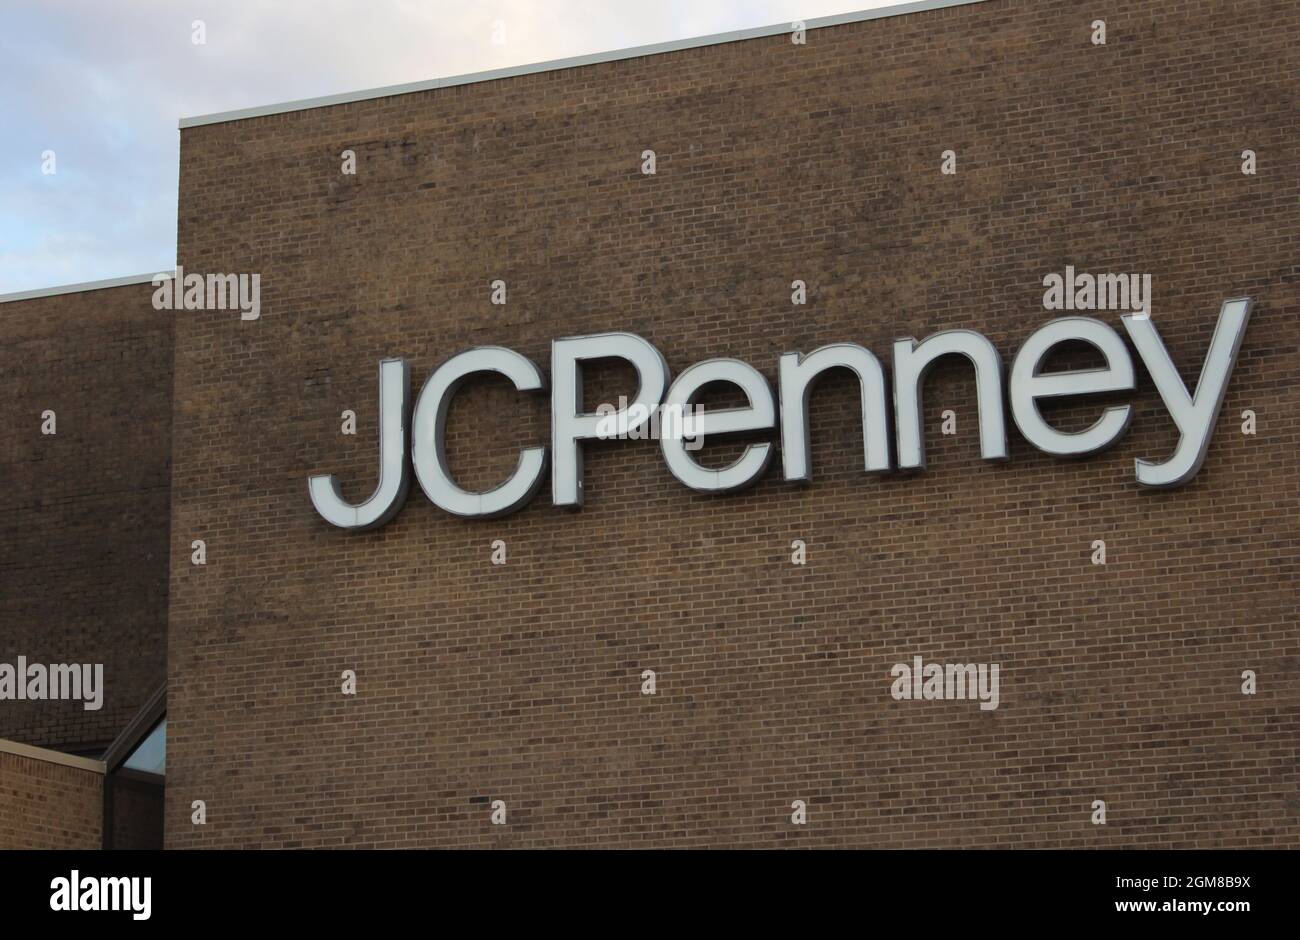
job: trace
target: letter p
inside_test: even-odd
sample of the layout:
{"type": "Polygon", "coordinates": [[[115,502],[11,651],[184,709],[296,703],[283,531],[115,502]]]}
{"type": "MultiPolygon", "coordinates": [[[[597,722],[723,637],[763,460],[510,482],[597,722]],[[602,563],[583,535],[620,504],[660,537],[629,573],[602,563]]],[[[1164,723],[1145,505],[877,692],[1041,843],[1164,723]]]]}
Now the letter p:
{"type": "Polygon", "coordinates": [[[552,474],[553,502],[556,506],[579,507],[583,504],[583,478],[582,441],[603,436],[613,422],[617,435],[624,438],[651,419],[662,399],[669,377],[667,362],[657,348],[644,339],[631,333],[617,332],[559,339],[552,342],[552,474]],[[584,362],[601,359],[621,359],[630,363],[637,372],[639,387],[635,397],[612,414],[584,412],[582,372],[584,362]]]}

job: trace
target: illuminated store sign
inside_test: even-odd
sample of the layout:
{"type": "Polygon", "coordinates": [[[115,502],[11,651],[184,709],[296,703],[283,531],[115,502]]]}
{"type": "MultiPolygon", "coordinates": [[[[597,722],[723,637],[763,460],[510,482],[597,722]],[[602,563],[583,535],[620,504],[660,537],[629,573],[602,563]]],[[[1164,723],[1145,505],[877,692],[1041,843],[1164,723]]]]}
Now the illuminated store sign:
{"type": "MultiPolygon", "coordinates": [[[[543,391],[548,382],[536,363],[505,347],[476,347],[454,356],[432,372],[411,409],[408,366],[401,358],[380,362],[380,473],[375,493],[358,505],[346,502],[333,475],[314,475],[308,480],[312,503],[323,519],[343,529],[362,530],[382,525],[400,511],[410,487],[411,468],[430,501],[450,513],[475,519],[509,514],[527,504],[540,489],[550,457],[553,504],[566,508],[583,505],[583,442],[608,436],[611,420],[622,437],[642,426],[660,406],[690,407],[704,386],[721,381],[741,389],[748,403],[743,407],[702,411],[695,419],[695,431],[704,438],[780,428],[783,479],[807,484],[812,479],[807,407],[812,387],[829,368],[847,368],[856,375],[860,391],[864,473],[923,469],[925,461],[921,395],[926,374],[941,356],[963,355],[975,369],[981,457],[995,462],[1008,459],[1002,358],[987,338],[973,330],[939,332],[919,342],[909,337],[893,342],[893,440],[885,369],[872,351],[851,343],[830,344],[807,354],[788,352],[779,357],[776,395],[763,375],[744,361],[722,358],[698,362],[671,381],[666,359],[649,341],[627,332],[555,339],[551,352],[551,442],[523,449],[513,474],[493,490],[472,493],[457,486],[448,469],[445,446],[448,407],[459,386],[478,373],[501,373],[521,392],[543,391]],[[640,380],[636,397],[614,412],[583,412],[583,363],[612,358],[631,364],[640,380]]],[[[1011,416],[1022,436],[1041,451],[1066,458],[1094,454],[1116,443],[1132,417],[1132,405],[1108,405],[1093,426],[1074,434],[1056,430],[1040,414],[1038,400],[1127,391],[1135,387],[1134,363],[1118,333],[1099,319],[1073,316],[1051,320],[1032,334],[1017,352],[1006,384],[1011,416]],[[1054,347],[1080,341],[1100,352],[1105,364],[1097,369],[1045,372],[1041,369],[1054,347]]],[[[1147,487],[1174,487],[1190,481],[1202,464],[1250,314],[1250,298],[1225,300],[1193,393],[1186,388],[1150,316],[1123,315],[1122,322],[1180,435],[1178,445],[1167,459],[1135,461],[1136,482],[1147,487]]],[[[687,487],[705,493],[732,492],[757,482],[773,457],[772,442],[751,443],[733,464],[717,470],[700,467],[692,453],[697,447],[679,435],[660,435],[659,442],[668,470],[687,487]]]]}

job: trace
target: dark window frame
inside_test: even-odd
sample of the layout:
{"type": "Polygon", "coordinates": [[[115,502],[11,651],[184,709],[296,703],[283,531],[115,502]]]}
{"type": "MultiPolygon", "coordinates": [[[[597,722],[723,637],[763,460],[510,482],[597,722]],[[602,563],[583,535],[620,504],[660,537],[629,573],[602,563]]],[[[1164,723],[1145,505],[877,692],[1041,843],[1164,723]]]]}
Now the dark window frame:
{"type": "Polygon", "coordinates": [[[104,753],[103,760],[105,766],[102,793],[101,846],[105,850],[113,849],[113,799],[115,784],[119,781],[131,786],[164,787],[165,776],[130,769],[122,766],[139,745],[147,738],[166,717],[166,683],[164,682],[153,693],[104,753]]]}

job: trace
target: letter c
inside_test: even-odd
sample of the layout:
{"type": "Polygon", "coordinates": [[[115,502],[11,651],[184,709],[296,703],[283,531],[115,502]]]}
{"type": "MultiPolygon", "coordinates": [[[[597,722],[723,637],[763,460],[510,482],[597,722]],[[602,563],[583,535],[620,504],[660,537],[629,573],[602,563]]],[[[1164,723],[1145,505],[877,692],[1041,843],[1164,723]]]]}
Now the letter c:
{"type": "Polygon", "coordinates": [[[479,372],[497,372],[509,379],[519,391],[545,390],[546,381],[538,367],[529,359],[505,347],[486,346],[468,350],[453,356],[432,373],[420,392],[413,415],[411,452],[416,475],[422,489],[432,503],[453,515],[470,518],[487,518],[509,514],[524,506],[539,490],[547,461],[546,446],[526,448],[522,451],[515,471],[509,479],[498,487],[482,493],[467,492],[453,482],[446,463],[445,440],[447,413],[454,394],[469,377],[479,372]]]}

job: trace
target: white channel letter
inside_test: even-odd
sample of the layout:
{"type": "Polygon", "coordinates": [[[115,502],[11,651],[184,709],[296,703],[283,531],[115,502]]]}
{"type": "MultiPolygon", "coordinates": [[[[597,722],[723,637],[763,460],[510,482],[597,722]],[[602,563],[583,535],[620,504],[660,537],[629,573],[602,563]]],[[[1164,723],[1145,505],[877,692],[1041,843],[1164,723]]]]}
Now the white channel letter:
{"type": "Polygon", "coordinates": [[[485,346],[464,351],[447,360],[429,376],[417,399],[412,426],[412,457],[417,478],[425,494],[433,504],[454,515],[470,518],[489,518],[514,512],[529,502],[541,485],[546,462],[546,446],[528,447],[521,452],[515,471],[506,482],[486,492],[478,493],[463,490],[452,479],[447,464],[445,446],[447,413],[455,393],[474,374],[495,371],[510,380],[518,391],[532,391],[546,388],[545,377],[532,361],[507,347],[485,346]]]}
{"type": "Polygon", "coordinates": [[[391,519],[404,505],[410,485],[409,465],[406,459],[406,446],[409,409],[409,367],[404,359],[383,359],[379,365],[380,470],[377,488],[369,498],[355,506],[346,502],[342,495],[337,479],[332,475],[322,474],[309,477],[309,493],[315,510],[330,524],[351,531],[361,531],[381,526],[391,519]]]}
{"type": "Polygon", "coordinates": [[[820,377],[829,369],[842,367],[854,372],[859,382],[861,402],[865,473],[879,473],[891,469],[887,395],[883,369],[874,354],[861,346],[849,342],[822,346],[806,356],[796,352],[785,353],[780,357],[778,379],[784,480],[810,482],[812,478],[808,421],[809,398],[820,377]]]}
{"type": "Polygon", "coordinates": [[[581,441],[600,437],[599,429],[614,420],[617,436],[624,437],[651,420],[662,399],[669,375],[667,362],[657,348],[640,336],[624,332],[555,339],[552,344],[552,436],[553,463],[552,476],[553,502],[556,506],[579,507],[583,504],[583,466],[581,441]],[[583,412],[583,362],[611,358],[624,359],[637,371],[639,387],[633,399],[612,415],[583,412]]]}
{"type": "MultiPolygon", "coordinates": [[[[724,382],[740,387],[749,404],[739,408],[705,410],[695,418],[696,435],[707,441],[711,436],[738,432],[771,429],[775,422],[775,406],[771,390],[765,378],[753,367],[739,360],[722,358],[703,361],[688,368],[673,383],[667,394],[665,405],[668,410],[685,413],[700,390],[709,383],[724,382]]],[[[660,435],[660,446],[671,473],[683,484],[698,492],[726,492],[738,490],[756,482],[766,468],[772,456],[772,444],[768,442],[748,445],[740,457],[729,466],[719,470],[702,468],[688,452],[681,435],[660,435]]]]}
{"type": "Polygon", "coordinates": [[[963,355],[975,366],[981,447],[981,454],[984,460],[1006,460],[1008,456],[1002,401],[1002,363],[996,348],[980,333],[968,330],[952,330],[931,335],[918,344],[912,337],[897,339],[894,344],[894,395],[898,445],[898,461],[900,469],[924,468],[924,434],[921,424],[921,387],[927,374],[938,358],[952,354],[963,355]]]}
{"type": "Polygon", "coordinates": [[[1170,358],[1153,320],[1148,317],[1122,316],[1123,322],[1180,433],[1180,440],[1173,455],[1162,463],[1138,459],[1134,462],[1138,484],[1153,487],[1172,487],[1182,485],[1194,477],[1204,460],[1211,435],[1254,303],[1250,298],[1233,298],[1223,302],[1216,326],[1196,387],[1194,398],[1190,397],[1176,367],[1170,358]]]}
{"type": "Polygon", "coordinates": [[[1058,431],[1042,418],[1036,399],[1133,390],[1134,386],[1133,363],[1121,338],[1111,327],[1099,320],[1086,317],[1067,317],[1051,320],[1032,334],[1017,353],[1011,370],[1009,393],[1012,415],[1022,435],[1039,450],[1058,456],[1079,456],[1096,453],[1112,445],[1126,429],[1132,417],[1132,407],[1126,404],[1107,407],[1097,421],[1085,430],[1073,433],[1058,431]],[[1042,366],[1053,347],[1072,341],[1088,343],[1101,353],[1106,363],[1104,368],[1043,373],[1042,366]]]}

